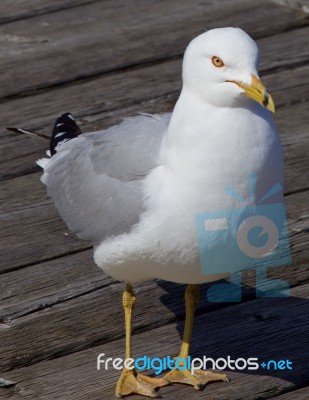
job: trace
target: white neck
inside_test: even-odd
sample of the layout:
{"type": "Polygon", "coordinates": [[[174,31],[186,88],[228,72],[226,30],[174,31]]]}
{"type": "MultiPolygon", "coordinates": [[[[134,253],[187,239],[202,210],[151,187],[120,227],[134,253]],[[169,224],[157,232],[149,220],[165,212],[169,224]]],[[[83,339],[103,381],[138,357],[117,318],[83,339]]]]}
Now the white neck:
{"type": "Polygon", "coordinates": [[[184,87],[174,110],[161,150],[161,163],[180,178],[184,183],[191,185],[195,183],[214,191],[229,185],[237,185],[241,193],[247,189],[247,179],[250,174],[256,174],[263,175],[264,182],[268,180],[270,185],[282,181],[282,157],[280,140],[269,113],[253,102],[251,109],[247,108],[217,107],[207,103],[184,87]]]}

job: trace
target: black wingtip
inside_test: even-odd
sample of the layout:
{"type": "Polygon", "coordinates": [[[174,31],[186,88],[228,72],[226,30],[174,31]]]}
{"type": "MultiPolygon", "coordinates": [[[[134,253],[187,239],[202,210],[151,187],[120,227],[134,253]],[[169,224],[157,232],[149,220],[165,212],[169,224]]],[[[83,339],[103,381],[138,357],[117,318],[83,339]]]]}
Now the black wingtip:
{"type": "Polygon", "coordinates": [[[65,113],[56,119],[53,129],[50,144],[50,152],[52,157],[57,151],[57,147],[67,141],[77,137],[81,134],[81,132],[73,117],[71,113],[65,113]]]}

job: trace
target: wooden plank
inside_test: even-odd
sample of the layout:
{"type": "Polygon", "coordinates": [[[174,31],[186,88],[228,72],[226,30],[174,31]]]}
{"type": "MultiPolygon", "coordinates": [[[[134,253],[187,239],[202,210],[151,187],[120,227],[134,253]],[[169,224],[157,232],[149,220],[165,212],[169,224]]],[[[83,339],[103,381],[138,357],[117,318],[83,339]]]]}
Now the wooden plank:
{"type": "MultiPolygon", "coordinates": [[[[96,343],[106,343],[117,338],[123,337],[122,308],[121,300],[122,296],[123,284],[119,283],[114,283],[89,293],[58,304],[52,305],[39,311],[27,314],[19,318],[10,320],[9,318],[0,324],[0,332],[2,347],[0,358],[1,371],[29,364],[53,357],[57,354],[71,353],[90,346],[96,343]],[[41,335],[43,325],[48,335],[41,335]]],[[[175,295],[167,308],[162,302],[166,303],[166,292],[164,282],[159,288],[152,282],[136,288],[140,303],[136,308],[135,331],[141,331],[165,324],[171,320],[175,320],[175,315],[179,314],[183,304],[183,290],[178,284],[179,290],[175,290],[175,295]],[[151,311],[152,307],[157,308],[158,314],[153,322],[145,317],[151,311]]]]}
{"type": "MultiPolygon", "coordinates": [[[[178,96],[180,88],[180,61],[172,61],[162,64],[115,74],[86,82],[79,85],[73,85],[37,95],[7,102],[2,105],[3,109],[2,129],[5,130],[5,126],[18,126],[50,135],[55,118],[61,113],[69,111],[78,116],[78,122],[84,132],[108,127],[118,122],[123,116],[131,116],[140,112],[162,112],[171,110],[178,96]],[[22,116],[15,114],[18,109],[24,110],[22,116]],[[104,96],[102,99],[101,90],[104,86],[104,96]],[[81,93],[88,93],[85,97],[80,96],[81,93]]],[[[40,170],[35,163],[37,159],[43,157],[49,145],[43,141],[10,132],[0,139],[1,148],[0,157],[0,179],[7,179],[27,173],[40,170]]],[[[274,96],[278,109],[308,99],[309,73],[309,66],[303,66],[290,70],[264,75],[263,79],[271,92],[274,96]]],[[[304,104],[297,112],[297,120],[293,108],[291,112],[286,109],[275,114],[275,119],[280,125],[280,131],[284,136],[295,130],[289,122],[290,118],[297,123],[297,129],[304,131],[307,124],[305,120],[306,113],[304,104]]]]}
{"type": "Polygon", "coordinates": [[[304,388],[290,392],[287,393],[276,397],[276,400],[307,400],[309,397],[309,387],[306,387],[304,388]]]}
{"type": "MultiPolygon", "coordinates": [[[[0,85],[0,98],[12,96],[46,87],[100,74],[117,69],[157,60],[161,60],[181,55],[191,39],[208,28],[233,25],[241,27],[256,38],[267,36],[307,24],[307,14],[303,11],[281,6],[266,0],[258,1],[236,0],[232,2],[225,0],[219,2],[192,0],[191,2],[179,1],[176,6],[173,0],[154,0],[150,1],[136,0],[132,3],[121,0],[106,0],[103,7],[100,2],[44,15],[31,19],[31,25],[27,19],[0,26],[0,36],[2,43],[2,51],[7,56],[1,60],[0,67],[2,77],[0,85]]],[[[299,49],[305,49],[306,31],[299,29],[299,49]]],[[[290,32],[281,45],[282,49],[287,48],[291,51],[291,46],[286,46],[290,39],[290,32]]],[[[289,61],[291,65],[302,61],[295,50],[295,56],[289,61]]],[[[277,51],[277,65],[285,53],[277,51]]]]}
{"type": "Polygon", "coordinates": [[[40,180],[42,173],[40,172],[35,174],[25,175],[11,180],[5,181],[0,183],[0,212],[3,213],[25,209],[40,204],[50,204],[51,200],[47,197],[46,188],[45,186],[40,180]]]}
{"type": "Polygon", "coordinates": [[[309,28],[308,26],[303,28],[275,35],[271,37],[263,38],[257,41],[260,50],[262,55],[260,67],[260,70],[265,72],[288,67],[292,69],[298,64],[306,64],[308,56],[309,50],[303,51],[301,49],[304,38],[308,33],[309,28]],[[288,48],[291,44],[294,46],[292,59],[287,60],[289,52],[288,48]],[[298,42],[296,42],[296,38],[298,38],[298,42]]]}
{"type": "Polygon", "coordinates": [[[9,134],[9,141],[7,135],[5,139],[7,143],[1,144],[0,169],[0,180],[14,177],[35,172],[39,170],[39,168],[36,164],[37,156],[39,154],[44,155],[48,147],[48,143],[43,141],[30,138],[16,133],[9,134]]]}
{"type": "Polygon", "coordinates": [[[2,272],[8,269],[14,269],[20,266],[30,264],[44,260],[48,260],[57,256],[69,254],[81,249],[85,249],[91,247],[89,243],[80,240],[70,232],[64,223],[60,218],[57,211],[52,204],[37,204],[39,205],[22,210],[1,214],[1,222],[2,228],[0,234],[0,239],[1,245],[0,252],[0,256],[4,262],[1,268],[2,272]]]}
{"type": "MultiPolygon", "coordinates": [[[[269,299],[263,298],[199,316],[195,319],[195,328],[191,355],[198,357],[206,356],[216,358],[229,356],[236,358],[258,357],[259,362],[275,359],[289,359],[293,364],[293,371],[266,371],[261,368],[255,373],[246,371],[240,372],[228,372],[232,382],[212,384],[206,387],[203,392],[196,392],[192,388],[176,385],[160,389],[164,399],[195,399],[200,398],[224,400],[251,400],[266,399],[304,385],[308,371],[308,364],[305,357],[308,356],[308,347],[305,347],[308,315],[308,285],[293,289],[291,297],[283,299],[269,299]]],[[[2,373],[1,377],[15,383],[15,387],[6,389],[12,400],[39,398],[43,400],[55,400],[60,398],[79,400],[91,397],[93,400],[112,399],[119,372],[112,369],[96,371],[96,359],[99,353],[105,353],[106,357],[118,357],[123,355],[124,339],[109,342],[68,356],[38,363],[29,367],[17,369],[6,373],[2,373]]],[[[180,341],[179,335],[183,328],[183,323],[174,323],[145,332],[133,335],[133,356],[164,357],[168,355],[174,356],[178,353],[180,341]]],[[[139,396],[132,396],[132,400],[138,400],[139,396]]],[[[158,315],[160,310],[156,309],[154,314],[158,315]]]]}
{"type": "MultiPolygon", "coordinates": [[[[123,337],[121,308],[119,309],[121,297],[121,286],[113,284],[110,279],[92,264],[88,266],[81,263],[84,257],[80,261],[75,260],[75,264],[71,264],[70,260],[66,260],[66,269],[62,274],[63,282],[56,279],[55,274],[51,274],[51,282],[55,282],[55,287],[46,283],[44,279],[42,285],[38,284],[33,268],[28,268],[23,271],[25,276],[24,284],[13,282],[11,287],[5,290],[1,297],[2,302],[0,320],[2,327],[6,329],[0,336],[4,347],[12,343],[8,338],[14,339],[18,347],[10,346],[1,358],[2,371],[50,358],[59,353],[68,354],[82,348],[86,348],[97,342],[107,342],[110,338],[110,332],[102,329],[102,320],[112,329],[112,335],[119,337],[123,337]],[[52,338],[46,346],[46,339],[37,338],[41,323],[52,333],[52,338]],[[108,304],[113,308],[118,307],[118,315],[112,317],[106,310],[104,304],[108,304]],[[93,321],[93,312],[88,307],[100,309],[100,317],[93,321]],[[77,322],[82,311],[83,317],[83,326],[80,328],[77,322]],[[73,315],[73,320],[63,321],[63,316],[73,315]],[[113,292],[117,294],[112,303],[108,298],[113,292]],[[25,349],[26,354],[23,358],[19,358],[19,353],[25,349]],[[57,305],[57,311],[51,314],[50,309],[57,305]],[[14,293],[17,287],[22,289],[22,293],[14,293]],[[90,331],[85,334],[84,325],[88,326],[90,331]],[[82,269],[87,272],[84,277],[80,273],[82,269]],[[118,326],[110,323],[111,317],[118,326]],[[36,293],[35,286],[40,286],[36,293]],[[74,276],[74,266],[77,271],[74,276]],[[32,342],[35,335],[36,341],[32,342]],[[99,290],[99,296],[95,294],[99,290]],[[111,285],[111,290],[107,289],[111,285]]],[[[160,319],[156,321],[156,326],[162,326],[169,322],[184,319],[183,295],[185,286],[161,281],[147,283],[147,290],[154,299],[164,299],[164,304],[169,307],[169,311],[151,302],[135,321],[136,330],[151,330],[153,325],[147,318],[147,313],[151,313],[151,307],[154,306],[160,313],[160,319]]],[[[308,266],[299,265],[275,269],[275,274],[271,271],[268,277],[283,279],[292,286],[302,284],[309,281],[309,270],[308,266]]],[[[201,302],[198,310],[199,314],[226,307],[229,302],[207,303],[207,291],[212,284],[201,285],[201,302]]],[[[255,298],[254,275],[251,270],[243,279],[242,300],[247,302],[255,298]]],[[[139,300],[141,304],[148,304],[147,293],[141,292],[138,284],[135,289],[139,294],[139,300]]],[[[56,266],[58,271],[65,264],[62,259],[58,264],[54,262],[44,264],[51,267],[56,266]]],[[[4,283],[13,278],[12,273],[4,276],[4,283]]]]}
{"type": "MultiPolygon", "coordinates": [[[[15,99],[2,104],[3,116],[0,123],[0,129],[4,131],[1,137],[1,143],[8,143],[9,134],[4,130],[8,126],[21,126],[25,128],[38,130],[45,134],[50,135],[54,119],[61,113],[69,110],[81,118],[91,117],[97,114],[116,112],[116,118],[125,117],[124,108],[144,101],[161,102],[167,96],[174,95],[170,103],[170,110],[177,97],[181,87],[181,68],[182,58],[157,64],[117,72],[90,79],[77,82],[30,96],[15,99]],[[24,110],[17,114],[16,110],[24,110]]],[[[308,92],[308,65],[278,71],[274,73],[265,73],[276,65],[277,53],[282,54],[283,49],[278,48],[278,43],[283,44],[285,39],[279,35],[267,39],[263,42],[261,76],[274,96],[277,106],[288,105],[295,102],[306,101],[308,92]]],[[[290,47],[284,47],[286,52],[282,56],[281,68],[287,68],[289,61],[295,57],[294,48],[300,58],[306,57],[306,47],[303,41],[298,45],[300,35],[290,32],[290,47]]],[[[94,129],[91,125],[87,124],[83,129],[94,129]]],[[[163,105],[161,111],[165,109],[163,105]]],[[[83,119],[79,122],[83,123],[83,119]]]]}
{"type": "MultiPolygon", "coordinates": [[[[1,0],[1,7],[0,24],[6,23],[18,20],[27,18],[31,18],[35,16],[58,11],[61,10],[85,5],[100,1],[101,0],[54,0],[52,3],[48,0],[32,0],[30,4],[28,0],[14,0],[14,3],[10,0],[1,0]]],[[[298,10],[302,12],[304,7],[299,0],[289,0],[288,2],[282,1],[275,1],[278,5],[291,8],[298,10]]],[[[124,6],[126,1],[123,1],[124,6]]]]}
{"type": "Polygon", "coordinates": [[[60,303],[80,296],[102,288],[110,284],[113,280],[102,272],[94,263],[93,258],[93,249],[42,263],[30,266],[24,269],[15,271],[1,275],[0,288],[0,299],[1,303],[0,320],[6,323],[10,323],[13,319],[48,308],[60,303]]]}
{"type": "Polygon", "coordinates": [[[30,18],[35,16],[58,11],[61,10],[86,4],[94,3],[94,0],[54,0],[51,2],[48,0],[31,0],[31,3],[27,0],[2,0],[1,5],[0,24],[6,23],[22,19],[30,18]]]}
{"type": "Polygon", "coordinates": [[[285,171],[285,193],[290,193],[295,191],[302,190],[309,187],[308,182],[308,168],[309,166],[306,148],[308,148],[309,142],[308,129],[305,122],[306,116],[306,111],[307,107],[306,103],[301,103],[301,104],[278,110],[275,120],[277,124],[284,147],[285,171]]]}
{"type": "MultiPolygon", "coordinates": [[[[121,303],[121,292],[123,287],[121,283],[114,282],[93,265],[90,252],[85,252],[74,256],[58,259],[29,267],[24,270],[1,275],[1,285],[0,342],[3,346],[0,356],[0,363],[2,371],[36,362],[60,354],[66,354],[91,346],[95,343],[106,343],[113,338],[123,337],[121,303]],[[48,337],[41,334],[42,326],[48,333],[48,337]]],[[[136,286],[140,305],[136,310],[135,327],[136,331],[148,330],[168,323],[184,316],[183,299],[184,286],[161,281],[136,286]],[[160,317],[152,321],[154,308],[160,317]]],[[[293,265],[287,267],[269,268],[269,277],[286,280],[291,286],[309,281],[308,215],[306,218],[308,207],[306,193],[298,193],[287,197],[287,206],[293,265]]],[[[206,295],[209,285],[202,285],[202,299],[199,310],[201,314],[227,305],[214,303],[207,304],[206,295]]],[[[243,283],[247,288],[244,292],[244,300],[252,299],[255,295],[254,285],[256,279],[250,271],[243,283]]]]}

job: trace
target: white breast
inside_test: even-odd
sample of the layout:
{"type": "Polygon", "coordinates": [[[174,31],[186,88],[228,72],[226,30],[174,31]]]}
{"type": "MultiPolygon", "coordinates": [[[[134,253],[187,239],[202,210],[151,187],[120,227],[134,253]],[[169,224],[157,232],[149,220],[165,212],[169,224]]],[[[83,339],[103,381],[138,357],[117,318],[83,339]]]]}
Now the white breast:
{"type": "Polygon", "coordinates": [[[252,104],[252,109],[213,108],[207,109],[192,104],[191,120],[183,117],[183,106],[188,116],[188,104],[182,104],[180,97],[173,115],[168,133],[162,145],[161,165],[151,172],[144,182],[147,211],[143,214],[139,223],[130,234],[120,236],[103,244],[96,250],[95,257],[99,266],[115,278],[132,282],[146,279],[157,278],[184,283],[198,283],[210,281],[218,278],[218,276],[206,276],[201,273],[196,233],[195,218],[197,213],[228,208],[239,207],[239,201],[225,192],[229,186],[242,198],[249,202],[250,194],[248,179],[250,174],[256,174],[257,180],[254,195],[255,201],[263,195],[273,184],[283,182],[283,164],[281,143],[269,113],[257,104],[252,104]]]}

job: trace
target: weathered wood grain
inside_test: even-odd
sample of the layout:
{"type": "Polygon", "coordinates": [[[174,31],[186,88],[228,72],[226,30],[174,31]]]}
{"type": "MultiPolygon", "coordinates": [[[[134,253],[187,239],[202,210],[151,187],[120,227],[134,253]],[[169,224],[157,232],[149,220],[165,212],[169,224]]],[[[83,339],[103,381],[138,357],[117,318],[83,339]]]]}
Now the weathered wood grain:
{"type": "MultiPolygon", "coordinates": [[[[1,343],[5,344],[1,353],[1,371],[29,364],[61,354],[74,352],[97,343],[106,343],[117,338],[123,337],[122,310],[121,300],[122,296],[123,284],[115,283],[101,288],[94,291],[50,307],[0,324],[1,343]],[[46,335],[40,334],[43,325],[46,335]]],[[[175,296],[167,308],[159,299],[166,295],[165,287],[158,287],[150,283],[136,288],[136,292],[140,300],[140,305],[136,307],[135,330],[141,331],[165,324],[175,319],[175,315],[179,314],[182,307],[183,290],[175,290],[175,296]],[[144,318],[152,308],[158,311],[153,321],[144,318]]]]}
{"type": "Polygon", "coordinates": [[[64,223],[59,217],[58,213],[54,207],[50,204],[40,204],[27,209],[1,214],[0,249],[0,256],[4,262],[1,267],[1,272],[7,268],[11,269],[23,265],[53,258],[58,255],[63,255],[68,254],[80,249],[85,249],[91,247],[88,243],[80,240],[70,232],[64,223]]]}
{"type": "MultiPolygon", "coordinates": [[[[232,379],[230,383],[221,383],[209,385],[203,392],[192,392],[192,388],[175,385],[159,390],[164,399],[205,398],[214,398],[220,400],[251,400],[266,399],[304,385],[308,371],[308,349],[305,345],[308,316],[308,284],[294,289],[290,298],[280,299],[258,299],[250,302],[250,308],[244,303],[196,317],[191,355],[199,357],[206,355],[210,357],[227,357],[227,353],[234,358],[258,357],[260,362],[272,359],[290,359],[293,363],[293,371],[265,371],[261,369],[256,373],[228,372],[232,379]]],[[[14,387],[5,389],[13,400],[39,398],[43,400],[59,399],[60,395],[67,400],[81,400],[91,396],[92,400],[113,398],[114,388],[119,372],[111,369],[96,371],[96,357],[101,353],[105,353],[106,357],[122,357],[124,340],[115,340],[111,342],[56,359],[38,363],[32,366],[1,374],[2,378],[17,383],[14,387]]],[[[174,323],[148,331],[133,336],[133,350],[134,358],[145,355],[163,357],[168,355],[175,356],[179,350],[179,329],[184,327],[174,323]]],[[[158,309],[152,308],[153,315],[157,315],[158,309]]],[[[137,395],[131,398],[138,400],[137,395]]]]}
{"type": "Polygon", "coordinates": [[[69,300],[102,288],[110,284],[113,280],[102,272],[93,262],[93,250],[87,250],[82,252],[42,263],[30,266],[24,269],[7,273],[1,276],[0,285],[0,321],[7,323],[13,319],[51,307],[56,304],[69,300]]]}
{"type": "MultiPolygon", "coordinates": [[[[240,0],[203,1],[195,0],[188,2],[184,1],[162,0],[149,1],[135,0],[134,4],[120,0],[108,0],[100,2],[31,18],[31,25],[27,19],[0,26],[0,38],[2,38],[2,50],[5,55],[0,64],[2,75],[0,86],[0,98],[17,95],[20,93],[60,84],[118,69],[151,61],[169,58],[181,55],[189,41],[207,28],[233,25],[241,27],[256,38],[273,34],[307,24],[307,14],[303,11],[281,6],[266,0],[260,2],[240,0]]],[[[296,53],[291,64],[300,61],[296,53]]],[[[281,59],[281,52],[277,51],[277,58],[281,59]]],[[[300,40],[304,35],[300,29],[300,40]]],[[[289,34],[285,40],[289,42],[289,34]]]]}
{"type": "Polygon", "coordinates": [[[91,3],[95,2],[95,0],[53,0],[52,2],[48,0],[31,0],[31,3],[27,0],[2,0],[0,7],[1,14],[0,15],[0,24],[6,23],[14,21],[23,19],[27,19],[35,16],[58,11],[91,3]]]}
{"type": "Polygon", "coordinates": [[[276,400],[307,400],[309,397],[309,387],[306,387],[304,388],[290,392],[287,393],[276,397],[276,400]]]}
{"type": "Polygon", "coordinates": [[[33,174],[26,175],[12,179],[13,180],[4,181],[0,183],[0,213],[4,212],[7,213],[11,211],[15,211],[31,207],[31,206],[39,204],[50,204],[51,202],[49,198],[47,197],[46,188],[40,180],[41,172],[33,174]]]}
{"type": "MultiPolygon", "coordinates": [[[[3,116],[0,122],[0,128],[2,132],[0,137],[1,143],[9,143],[9,137],[15,137],[4,129],[8,126],[21,126],[28,129],[39,130],[49,136],[55,117],[68,109],[82,119],[100,113],[115,112],[117,118],[126,116],[124,108],[148,100],[161,102],[164,97],[173,94],[175,101],[181,88],[181,67],[182,59],[178,59],[116,72],[91,79],[80,81],[55,89],[8,101],[2,104],[3,116]]],[[[274,96],[277,106],[288,105],[295,102],[305,101],[308,97],[308,65],[285,69],[298,53],[298,58],[305,59],[308,55],[305,44],[307,35],[303,35],[299,45],[299,35],[291,32],[289,36],[289,47],[285,45],[286,34],[265,39],[262,44],[262,55],[261,76],[274,96]],[[277,62],[278,52],[281,56],[280,70],[273,73],[268,72],[277,62]]],[[[88,124],[84,129],[94,129],[88,124]]]]}
{"type": "Polygon", "coordinates": [[[5,137],[6,143],[1,143],[0,170],[0,180],[18,176],[22,174],[28,174],[39,170],[38,166],[36,165],[37,155],[40,154],[44,156],[49,144],[40,140],[30,139],[25,136],[13,133],[14,134],[5,137]]]}
{"type": "MultiPolygon", "coordinates": [[[[0,24],[14,21],[22,19],[31,18],[35,16],[53,12],[56,12],[64,9],[77,7],[96,2],[100,2],[104,4],[104,0],[64,0],[60,1],[56,0],[52,2],[48,0],[32,0],[30,5],[28,0],[1,0],[1,7],[0,24]]],[[[286,1],[272,1],[281,6],[291,8],[297,10],[302,11],[305,4],[301,4],[302,2],[298,0],[290,0],[286,1]]],[[[122,0],[124,7],[126,2],[122,0]]]]}
{"type": "Polygon", "coordinates": [[[307,117],[306,117],[308,106],[305,102],[285,109],[278,110],[276,120],[284,148],[285,170],[285,193],[290,193],[296,191],[302,190],[309,187],[309,160],[307,156],[309,148],[309,136],[308,125],[306,122],[307,117]]]}

